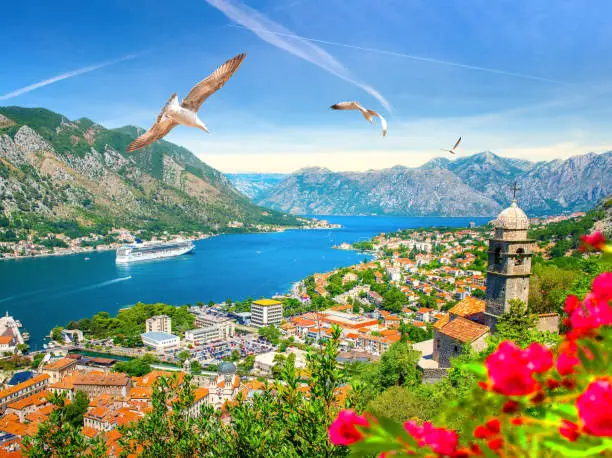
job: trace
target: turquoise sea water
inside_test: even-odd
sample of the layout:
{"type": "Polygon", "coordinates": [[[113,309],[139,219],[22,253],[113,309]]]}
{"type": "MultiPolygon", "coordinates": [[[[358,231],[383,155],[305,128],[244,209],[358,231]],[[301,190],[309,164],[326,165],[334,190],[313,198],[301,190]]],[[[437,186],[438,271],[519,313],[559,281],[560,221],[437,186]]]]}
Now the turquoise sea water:
{"type": "Polygon", "coordinates": [[[91,316],[100,310],[115,314],[119,308],[138,302],[162,302],[178,305],[197,302],[220,301],[227,299],[240,300],[250,296],[257,298],[287,291],[293,283],[315,272],[323,272],[362,261],[364,255],[355,252],[331,249],[331,245],[367,239],[381,232],[389,232],[402,228],[440,226],[466,227],[470,221],[484,225],[490,218],[392,217],[327,217],[328,221],[344,225],[343,229],[291,231],[279,233],[225,235],[196,242],[195,254],[158,261],[152,261],[119,266],[115,264],[115,252],[108,252],[0,261],[0,313],[6,310],[23,324],[23,329],[31,333],[30,345],[33,349],[40,348],[44,338],[55,325],[65,325],[68,321],[91,316]]]}

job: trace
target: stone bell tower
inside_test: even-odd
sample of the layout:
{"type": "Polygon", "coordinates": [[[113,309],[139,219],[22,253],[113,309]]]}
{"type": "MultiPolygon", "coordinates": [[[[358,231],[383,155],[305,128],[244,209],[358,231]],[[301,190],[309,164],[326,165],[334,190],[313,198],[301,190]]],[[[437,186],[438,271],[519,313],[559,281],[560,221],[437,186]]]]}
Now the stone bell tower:
{"type": "MultiPolygon", "coordinates": [[[[516,198],[514,198],[510,206],[501,212],[495,222],[494,236],[489,240],[488,265],[486,284],[486,297],[485,324],[494,331],[498,318],[510,309],[509,302],[513,299],[518,299],[527,305],[529,290],[529,278],[531,274],[531,262],[533,241],[528,239],[529,220],[523,210],[518,207],[516,198]]],[[[515,196],[517,188],[515,183],[514,190],[515,196]]]]}

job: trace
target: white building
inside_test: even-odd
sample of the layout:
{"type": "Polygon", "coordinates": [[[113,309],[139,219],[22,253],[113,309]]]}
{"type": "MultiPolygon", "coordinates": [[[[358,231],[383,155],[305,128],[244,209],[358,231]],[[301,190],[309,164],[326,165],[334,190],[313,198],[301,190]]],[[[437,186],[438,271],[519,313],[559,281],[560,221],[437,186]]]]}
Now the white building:
{"type": "Polygon", "coordinates": [[[213,327],[217,330],[219,339],[228,339],[234,337],[235,333],[235,322],[229,318],[216,316],[211,314],[203,313],[195,313],[195,324],[197,328],[208,328],[213,327]]]}
{"type": "Polygon", "coordinates": [[[171,333],[171,318],[166,315],[158,315],[150,318],[146,320],[146,333],[156,332],[171,333]]]}
{"type": "Polygon", "coordinates": [[[260,299],[262,300],[253,301],[251,307],[251,325],[258,327],[262,327],[272,325],[279,325],[283,318],[283,307],[281,302],[270,299],[260,299]]]}
{"type": "Polygon", "coordinates": [[[200,345],[209,343],[214,341],[221,340],[220,333],[220,329],[215,326],[206,327],[185,331],[184,339],[185,341],[194,345],[200,345]]]}
{"type": "Polygon", "coordinates": [[[156,350],[162,350],[178,346],[180,342],[179,337],[169,333],[165,332],[147,332],[140,335],[144,344],[153,348],[156,350]]]}

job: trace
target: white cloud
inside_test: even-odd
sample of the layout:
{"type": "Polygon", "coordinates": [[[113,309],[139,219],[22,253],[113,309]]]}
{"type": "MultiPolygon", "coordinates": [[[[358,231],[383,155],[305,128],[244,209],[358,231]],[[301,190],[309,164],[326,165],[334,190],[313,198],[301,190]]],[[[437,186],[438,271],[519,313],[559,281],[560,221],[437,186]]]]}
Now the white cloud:
{"type": "Polygon", "coordinates": [[[263,40],[273,45],[324,69],[330,73],[346,81],[359,87],[377,99],[387,110],[391,109],[389,102],[374,88],[356,79],[351,72],[331,55],[318,46],[294,34],[288,29],[264,16],[256,10],[236,0],[205,0],[211,5],[218,9],[230,19],[236,23],[251,31],[263,40]]]}

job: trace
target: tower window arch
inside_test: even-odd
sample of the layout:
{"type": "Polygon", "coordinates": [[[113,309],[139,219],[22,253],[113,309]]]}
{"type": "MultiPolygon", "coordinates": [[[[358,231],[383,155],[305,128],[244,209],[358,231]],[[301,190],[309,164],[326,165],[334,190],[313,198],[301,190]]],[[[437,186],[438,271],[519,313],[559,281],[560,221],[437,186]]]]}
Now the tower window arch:
{"type": "Polygon", "coordinates": [[[525,250],[522,248],[518,248],[516,252],[515,263],[516,266],[522,265],[525,258],[525,250]]]}
{"type": "Polygon", "coordinates": [[[494,251],[494,262],[497,266],[498,265],[502,264],[502,258],[501,251],[501,247],[496,247],[494,251]]]}

